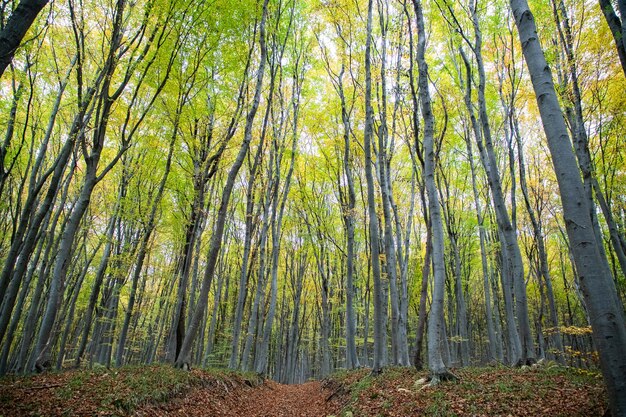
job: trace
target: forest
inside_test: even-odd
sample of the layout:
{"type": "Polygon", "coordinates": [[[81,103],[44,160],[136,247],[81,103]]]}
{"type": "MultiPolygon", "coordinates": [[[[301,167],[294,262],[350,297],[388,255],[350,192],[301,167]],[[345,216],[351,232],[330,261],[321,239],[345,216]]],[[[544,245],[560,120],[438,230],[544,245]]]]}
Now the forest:
{"type": "Polygon", "coordinates": [[[622,0],[210,0],[4,0],[0,12],[0,375],[26,375],[57,370],[165,363],[184,370],[211,367],[253,372],[285,385],[325,378],[337,371],[367,367],[375,377],[390,367],[428,369],[430,386],[459,378],[458,368],[491,365],[518,368],[545,362],[601,373],[612,416],[626,416],[626,1],[622,0]]]}

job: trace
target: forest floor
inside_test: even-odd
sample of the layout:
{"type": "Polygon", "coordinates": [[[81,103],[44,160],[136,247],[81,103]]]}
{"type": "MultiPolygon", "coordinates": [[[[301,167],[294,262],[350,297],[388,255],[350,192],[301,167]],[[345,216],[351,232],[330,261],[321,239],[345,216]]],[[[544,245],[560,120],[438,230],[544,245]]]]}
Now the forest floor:
{"type": "Polygon", "coordinates": [[[419,382],[426,374],[409,368],[388,368],[378,377],[371,377],[367,369],[338,373],[323,381],[313,381],[297,385],[285,385],[262,379],[253,374],[243,374],[220,370],[195,370],[186,373],[164,365],[150,365],[109,370],[105,368],[44,374],[27,377],[7,377],[0,380],[0,417],[27,416],[126,416],[153,417],[178,416],[273,417],[446,416],[602,416],[606,408],[606,400],[601,378],[596,372],[548,365],[532,369],[513,369],[501,367],[460,369],[455,372],[460,380],[430,387],[419,382]]]}

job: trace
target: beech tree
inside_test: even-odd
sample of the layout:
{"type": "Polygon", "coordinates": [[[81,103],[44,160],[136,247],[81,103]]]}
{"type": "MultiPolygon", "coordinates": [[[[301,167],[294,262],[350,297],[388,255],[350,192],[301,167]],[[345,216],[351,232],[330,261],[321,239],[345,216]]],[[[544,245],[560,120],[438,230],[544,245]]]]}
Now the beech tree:
{"type": "Polygon", "coordinates": [[[0,268],[0,374],[165,362],[181,368],[215,366],[257,372],[281,382],[298,383],[344,368],[371,366],[375,376],[389,365],[429,368],[432,384],[455,377],[449,369],[497,362],[518,367],[542,359],[596,370],[596,351],[615,413],[622,412],[623,380],[626,215],[623,136],[626,77],[609,41],[621,40],[622,2],[533,2],[534,18],[525,2],[433,1],[336,1],[258,0],[197,2],[190,0],[61,2],[5,2],[0,17],[3,34],[18,11],[32,3],[42,7],[13,47],[0,83],[0,268]]]}
{"type": "Polygon", "coordinates": [[[589,203],[584,191],[584,186],[577,170],[576,162],[562,112],[557,97],[550,70],[538,40],[534,17],[525,0],[511,0],[511,7],[514,14],[525,58],[533,84],[542,121],[557,177],[567,232],[571,243],[577,270],[594,332],[594,340],[599,352],[601,366],[609,395],[611,409],[614,415],[622,415],[626,409],[626,372],[625,360],[623,353],[626,349],[626,325],[624,321],[623,307],[619,305],[615,288],[607,264],[598,247],[602,245],[596,237],[589,212],[589,203]]]}
{"type": "MultiPolygon", "coordinates": [[[[2,22],[2,26],[0,30],[0,77],[3,75],[6,69],[10,64],[17,49],[31,26],[44,7],[48,4],[48,0],[21,0],[15,9],[11,11],[7,20],[2,22]]],[[[4,16],[7,11],[7,3],[2,5],[2,15],[4,16]]]]}

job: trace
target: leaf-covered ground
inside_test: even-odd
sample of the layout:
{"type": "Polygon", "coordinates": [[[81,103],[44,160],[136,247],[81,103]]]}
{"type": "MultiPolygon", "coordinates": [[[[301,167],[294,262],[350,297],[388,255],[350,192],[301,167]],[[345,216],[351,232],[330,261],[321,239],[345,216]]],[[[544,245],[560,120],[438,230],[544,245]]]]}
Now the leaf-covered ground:
{"type": "Polygon", "coordinates": [[[279,384],[268,380],[261,385],[254,387],[238,385],[234,386],[218,386],[213,389],[194,388],[185,396],[163,404],[154,404],[138,410],[137,415],[143,417],[189,416],[236,417],[322,417],[339,414],[341,405],[337,400],[329,399],[332,393],[325,384],[315,381],[294,385],[279,384]]]}
{"type": "Polygon", "coordinates": [[[442,383],[434,387],[416,383],[427,374],[406,368],[387,369],[379,377],[371,377],[365,370],[337,375],[336,379],[344,384],[338,388],[344,398],[342,415],[367,416],[577,416],[583,417],[602,416],[606,409],[606,399],[601,376],[594,372],[548,365],[543,367],[518,369],[506,368],[468,368],[455,371],[459,381],[442,383]]]}
{"type": "Polygon", "coordinates": [[[135,416],[150,417],[179,416],[273,417],[380,416],[602,416],[606,408],[605,396],[601,379],[597,373],[555,366],[545,366],[534,369],[476,368],[458,370],[459,381],[444,383],[432,388],[415,382],[426,375],[407,368],[389,368],[377,377],[372,377],[366,369],[340,373],[324,381],[295,385],[284,385],[247,375],[218,370],[179,371],[164,365],[108,369],[72,371],[25,377],[10,377],[0,380],[0,417],[27,416],[135,416]]]}
{"type": "Polygon", "coordinates": [[[258,384],[262,381],[255,376],[237,374],[221,370],[196,370],[185,372],[166,365],[146,365],[142,366],[131,366],[109,370],[105,368],[44,374],[25,377],[6,377],[0,380],[0,417],[37,416],[120,416],[133,415],[137,409],[150,404],[165,403],[181,396],[198,387],[203,387],[207,390],[226,384],[258,384]]]}

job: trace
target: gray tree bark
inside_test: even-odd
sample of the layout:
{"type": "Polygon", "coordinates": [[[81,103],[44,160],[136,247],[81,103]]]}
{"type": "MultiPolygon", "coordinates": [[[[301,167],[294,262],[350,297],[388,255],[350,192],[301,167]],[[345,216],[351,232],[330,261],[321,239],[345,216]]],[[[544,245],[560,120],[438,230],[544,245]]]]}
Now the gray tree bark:
{"type": "MultiPolygon", "coordinates": [[[[71,125],[68,137],[51,166],[44,173],[40,172],[43,166],[44,158],[58,113],[62,98],[74,65],[75,59],[60,85],[58,93],[51,111],[45,136],[39,148],[32,168],[28,186],[28,195],[22,209],[19,223],[8,252],[6,256],[0,277],[0,298],[3,302],[3,311],[2,316],[10,316],[13,309],[16,293],[12,294],[5,298],[8,285],[12,280],[20,284],[33,251],[37,243],[37,237],[40,232],[42,223],[51,210],[75,144],[77,135],[83,125],[83,120],[87,106],[94,94],[89,94],[84,102],[79,105],[79,110],[71,125]],[[37,207],[37,200],[49,177],[48,187],[41,203],[37,207]]],[[[0,341],[2,340],[6,326],[0,323],[0,341]]],[[[4,153],[9,145],[5,143],[0,154],[0,158],[4,159],[4,153]]]]}
{"type": "Polygon", "coordinates": [[[124,357],[124,350],[136,299],[139,282],[148,250],[149,243],[156,225],[157,212],[163,195],[165,190],[165,186],[169,175],[178,129],[178,124],[180,112],[177,113],[172,135],[169,145],[164,173],[159,184],[155,198],[154,198],[146,226],[141,238],[137,254],[137,260],[134,266],[131,282],[131,287],[124,320],[118,341],[118,345],[116,353],[116,366],[122,366],[124,357]]]}
{"type": "Polygon", "coordinates": [[[372,374],[379,374],[382,370],[384,359],[384,346],[386,342],[384,331],[383,303],[384,303],[381,275],[379,236],[379,224],[376,212],[375,187],[372,169],[372,144],[374,119],[372,103],[372,86],[371,55],[373,0],[368,0],[368,13],[366,35],[365,60],[365,103],[366,117],[364,131],[365,171],[367,186],[367,203],[369,223],[370,258],[374,287],[374,359],[372,367],[372,374]]]}
{"type": "Polygon", "coordinates": [[[483,287],[485,302],[485,315],[487,326],[489,346],[489,355],[490,359],[495,359],[500,362],[503,362],[502,348],[498,349],[492,309],[489,264],[487,258],[486,240],[487,241],[484,224],[484,219],[477,184],[476,171],[473,158],[472,145],[468,134],[465,138],[472,183],[472,187],[479,232],[479,239],[483,280],[483,287]]]}
{"type": "Polygon", "coordinates": [[[622,0],[617,1],[620,17],[617,16],[611,0],[599,0],[599,4],[605,18],[613,36],[621,66],[626,78],[626,1],[622,0]]]}
{"type": "Polygon", "coordinates": [[[566,7],[562,0],[552,0],[553,12],[559,35],[560,43],[566,59],[568,76],[563,77],[563,83],[567,89],[571,91],[571,105],[565,105],[565,114],[574,138],[574,143],[579,166],[583,176],[583,181],[589,202],[592,219],[598,241],[602,239],[602,231],[596,213],[596,204],[593,197],[595,195],[608,227],[610,241],[623,274],[626,276],[626,248],[623,244],[625,238],[620,234],[608,204],[597,180],[589,147],[589,141],[584,121],[582,96],[574,48],[574,37],[566,7]]]}
{"type": "MultiPolygon", "coordinates": [[[[516,363],[529,364],[535,361],[534,349],[530,326],[526,293],[523,262],[516,233],[506,208],[501,186],[501,181],[497,166],[496,156],[494,151],[490,125],[486,107],[485,92],[486,80],[482,55],[482,34],[480,30],[476,7],[471,8],[475,40],[473,51],[476,58],[479,78],[478,93],[479,120],[482,128],[485,152],[485,158],[481,158],[486,171],[493,199],[495,213],[499,228],[502,232],[506,246],[506,267],[513,285],[515,297],[515,310],[521,346],[520,358],[512,358],[516,363]]],[[[482,145],[479,141],[479,150],[482,145]]]]}
{"type": "Polygon", "coordinates": [[[37,16],[47,4],[49,0],[21,0],[0,32],[0,78],[11,62],[15,53],[21,42],[37,16]]]}
{"type": "Polygon", "coordinates": [[[401,342],[399,338],[399,300],[398,287],[396,249],[394,241],[393,230],[394,222],[391,210],[391,187],[389,183],[390,155],[388,155],[389,137],[387,122],[387,36],[389,22],[385,12],[386,7],[378,0],[378,6],[379,24],[381,32],[381,51],[380,58],[381,62],[380,77],[380,122],[376,133],[378,138],[377,159],[376,163],[378,176],[380,184],[383,215],[382,233],[386,274],[389,290],[389,302],[391,309],[391,362],[395,365],[400,364],[399,352],[401,342]]]}
{"type": "Polygon", "coordinates": [[[421,0],[413,0],[418,38],[416,56],[418,67],[418,83],[422,117],[424,121],[423,153],[424,157],[424,179],[428,200],[429,215],[432,231],[433,287],[431,309],[428,318],[428,362],[431,378],[431,384],[436,384],[441,380],[452,378],[444,362],[442,352],[446,336],[444,320],[444,293],[445,273],[443,224],[438,195],[435,182],[435,164],[434,133],[435,123],[429,90],[428,69],[425,58],[426,34],[421,0]]]}
{"type": "MultiPolygon", "coordinates": [[[[519,333],[515,323],[515,307],[513,303],[512,282],[511,271],[504,266],[504,261],[501,273],[504,303],[505,305],[505,317],[507,325],[508,345],[508,359],[510,363],[514,365],[520,362],[522,348],[519,333]]],[[[472,129],[479,151],[481,163],[488,174],[489,163],[483,144],[482,137],[482,133],[474,112],[474,108],[471,102],[471,88],[473,80],[471,74],[471,65],[461,48],[460,52],[464,62],[466,71],[465,94],[464,99],[467,110],[469,114],[472,129]]],[[[507,247],[501,233],[499,233],[500,239],[502,243],[502,252],[506,251],[507,247]]]]}
{"type": "Polygon", "coordinates": [[[551,73],[540,44],[533,15],[526,0],[511,0],[510,4],[519,33],[525,59],[530,74],[559,187],[567,232],[592,326],[594,343],[599,353],[600,363],[606,386],[611,410],[614,416],[626,416],[626,332],[622,307],[616,303],[616,290],[610,272],[606,270],[606,261],[602,257],[597,247],[603,243],[597,242],[589,212],[589,208],[582,180],[581,180],[562,111],[555,90],[551,73]]]}
{"type": "Polygon", "coordinates": [[[345,180],[345,185],[342,184],[340,175],[337,176],[337,183],[342,210],[342,217],[346,238],[346,322],[345,327],[346,349],[346,368],[351,369],[358,368],[360,365],[356,349],[356,319],[354,305],[355,290],[354,286],[355,264],[355,234],[356,196],[354,184],[354,176],[352,165],[350,138],[352,131],[350,116],[352,108],[348,106],[344,86],[344,77],[346,69],[345,58],[351,47],[344,36],[340,24],[336,23],[335,28],[337,35],[341,40],[341,55],[342,59],[340,72],[335,73],[331,68],[327,52],[320,41],[320,46],[328,75],[340,101],[343,145],[342,173],[345,180]]]}
{"type": "Polygon", "coordinates": [[[256,223],[253,219],[258,218],[259,214],[254,215],[255,201],[255,181],[257,177],[258,168],[261,162],[261,158],[264,147],[264,141],[265,135],[262,135],[254,157],[254,161],[249,171],[247,188],[246,189],[246,210],[245,231],[242,263],[239,282],[237,301],[233,326],[233,335],[229,365],[229,369],[237,369],[239,365],[239,349],[244,309],[248,291],[249,265],[253,235],[256,228],[256,223]]]}
{"type": "MultiPolygon", "coordinates": [[[[269,354],[269,343],[276,310],[276,305],[278,285],[278,268],[282,234],[282,226],[285,207],[291,184],[291,180],[294,168],[299,133],[298,128],[299,112],[300,100],[303,76],[297,68],[305,63],[300,63],[301,56],[297,57],[295,74],[293,78],[292,95],[292,115],[293,119],[292,123],[291,140],[292,142],[290,164],[284,182],[280,199],[276,196],[273,203],[273,216],[271,229],[272,237],[271,267],[270,271],[271,279],[271,297],[268,315],[266,319],[261,348],[257,355],[258,361],[256,367],[256,373],[266,374],[269,354]]],[[[275,179],[277,190],[279,186],[281,162],[283,154],[280,158],[276,158],[275,179]]],[[[284,151],[284,147],[280,146],[284,151]]]]}
{"type": "Polygon", "coordinates": [[[341,102],[341,107],[343,130],[344,151],[343,156],[343,168],[347,184],[347,202],[344,209],[343,217],[346,230],[346,365],[348,369],[354,369],[360,366],[355,344],[356,330],[356,320],[354,306],[354,294],[355,290],[354,286],[355,258],[355,234],[356,196],[354,186],[354,179],[351,164],[350,139],[351,127],[344,94],[342,78],[344,66],[342,64],[342,71],[338,80],[338,92],[341,102]]]}
{"type": "MultiPolygon", "coordinates": [[[[456,305],[456,327],[459,338],[458,345],[461,354],[460,358],[462,367],[470,365],[470,347],[469,343],[467,309],[462,282],[462,271],[460,251],[458,240],[458,230],[454,216],[449,205],[450,197],[449,192],[450,188],[447,179],[443,173],[443,169],[441,169],[440,177],[443,185],[439,184],[439,190],[441,195],[443,220],[445,220],[448,237],[452,254],[452,268],[454,276],[454,298],[456,305]],[[443,195],[444,190],[441,188],[445,188],[445,195],[443,195]]],[[[451,321],[453,316],[452,311],[452,303],[450,299],[449,304],[450,312],[449,316],[451,321]]],[[[450,290],[449,299],[452,295],[450,290]]],[[[454,350],[455,357],[457,349],[454,350]]]]}
{"type": "Polygon", "coordinates": [[[267,18],[267,12],[268,0],[264,0],[259,32],[260,34],[259,40],[261,48],[259,67],[257,73],[254,97],[251,106],[247,115],[243,141],[240,147],[235,160],[229,171],[222,195],[212,236],[210,241],[206,267],[200,292],[198,304],[194,312],[175,363],[176,368],[189,368],[191,363],[191,350],[200,326],[200,322],[207,307],[208,295],[222,241],[229,202],[237,175],[247,154],[252,136],[252,127],[260,102],[263,79],[267,55],[265,26],[267,18]]]}

